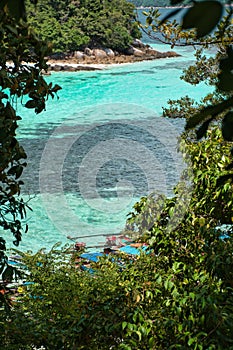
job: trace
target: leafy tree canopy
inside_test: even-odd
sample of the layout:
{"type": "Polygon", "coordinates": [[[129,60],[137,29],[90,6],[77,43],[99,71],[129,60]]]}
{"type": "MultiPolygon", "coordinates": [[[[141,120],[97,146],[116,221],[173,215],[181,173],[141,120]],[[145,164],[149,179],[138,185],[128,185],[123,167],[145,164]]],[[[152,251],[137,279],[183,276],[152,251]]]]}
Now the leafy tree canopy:
{"type": "Polygon", "coordinates": [[[86,46],[95,47],[99,47],[103,46],[121,51],[128,47],[132,42],[134,38],[140,38],[140,32],[135,21],[134,6],[125,0],[114,0],[110,1],[92,0],[87,0],[73,1],[67,0],[59,1],[45,0],[39,0],[36,7],[27,1],[28,22],[33,27],[40,38],[52,42],[54,51],[59,52],[75,51],[86,46]]]}

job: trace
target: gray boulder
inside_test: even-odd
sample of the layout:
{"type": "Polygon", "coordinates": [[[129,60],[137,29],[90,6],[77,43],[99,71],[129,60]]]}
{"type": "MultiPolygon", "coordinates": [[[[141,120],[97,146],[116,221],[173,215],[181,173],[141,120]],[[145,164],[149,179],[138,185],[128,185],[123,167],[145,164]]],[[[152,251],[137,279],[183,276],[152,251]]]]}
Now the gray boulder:
{"type": "Polygon", "coordinates": [[[84,50],[84,54],[88,56],[92,56],[93,54],[93,50],[92,50],[89,48],[85,48],[84,50]]]}
{"type": "Polygon", "coordinates": [[[132,46],[136,48],[142,49],[147,47],[149,45],[144,44],[141,40],[137,39],[134,39],[132,46]]]}
{"type": "Polygon", "coordinates": [[[93,51],[93,55],[98,59],[106,58],[107,56],[107,54],[104,50],[100,49],[94,49],[93,51]]]}
{"type": "Polygon", "coordinates": [[[115,55],[114,51],[113,50],[109,48],[105,48],[104,51],[107,55],[109,57],[114,57],[115,55]]]}
{"type": "Polygon", "coordinates": [[[79,51],[75,51],[74,54],[74,58],[79,59],[84,59],[85,56],[83,52],[79,51]]]}
{"type": "Polygon", "coordinates": [[[133,55],[137,57],[140,57],[144,55],[144,52],[143,51],[136,48],[132,46],[131,46],[127,49],[126,54],[129,55],[133,55]]]}

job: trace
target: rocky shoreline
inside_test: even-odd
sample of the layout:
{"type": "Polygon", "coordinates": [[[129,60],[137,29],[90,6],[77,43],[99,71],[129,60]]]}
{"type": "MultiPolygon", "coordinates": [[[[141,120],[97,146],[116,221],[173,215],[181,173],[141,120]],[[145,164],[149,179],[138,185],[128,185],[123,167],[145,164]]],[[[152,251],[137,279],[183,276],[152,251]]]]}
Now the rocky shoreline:
{"type": "Polygon", "coordinates": [[[83,51],[76,51],[69,55],[65,55],[61,54],[52,56],[48,58],[48,70],[47,74],[53,71],[59,72],[60,71],[68,71],[75,72],[73,71],[94,70],[100,70],[105,68],[109,65],[115,64],[130,63],[138,62],[146,60],[153,60],[157,59],[166,58],[179,57],[180,55],[173,51],[160,52],[152,48],[148,45],[144,44],[139,40],[135,40],[132,46],[131,46],[122,54],[119,53],[108,48],[99,48],[93,49],[87,48],[83,51]]]}

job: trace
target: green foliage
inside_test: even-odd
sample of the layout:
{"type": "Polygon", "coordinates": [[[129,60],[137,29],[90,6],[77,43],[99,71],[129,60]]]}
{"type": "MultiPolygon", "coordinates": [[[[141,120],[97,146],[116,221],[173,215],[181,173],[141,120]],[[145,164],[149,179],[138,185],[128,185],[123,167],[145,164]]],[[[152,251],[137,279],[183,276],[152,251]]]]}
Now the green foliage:
{"type": "Polygon", "coordinates": [[[233,339],[231,334],[232,324],[232,277],[232,242],[232,182],[218,184],[218,177],[231,160],[223,154],[231,147],[222,139],[220,129],[208,131],[207,139],[197,143],[190,140],[185,142],[185,149],[181,142],[181,148],[192,161],[193,187],[191,200],[183,219],[171,230],[167,229],[175,214],[173,209],[179,200],[178,192],[183,190],[177,187],[177,195],[173,198],[156,197],[150,196],[135,204],[134,209],[129,218],[127,228],[143,239],[147,239],[156,254],[156,267],[159,274],[166,276],[166,282],[165,289],[160,291],[161,314],[166,315],[160,324],[159,333],[163,327],[160,325],[165,323],[168,328],[162,334],[163,348],[186,348],[191,345],[193,349],[215,348],[220,349],[232,346],[233,339]],[[227,304],[227,318],[231,324],[231,328],[223,315],[226,310],[223,303],[227,304]],[[221,236],[230,237],[225,241],[221,236]],[[231,224],[228,226],[220,226],[223,224],[231,224]],[[184,304],[188,309],[184,311],[184,304]]]}
{"type": "Polygon", "coordinates": [[[192,162],[192,167],[185,176],[191,171],[193,182],[192,195],[189,206],[184,202],[179,204],[186,207],[185,216],[169,230],[169,223],[176,214],[174,210],[183,188],[181,183],[176,189],[174,198],[148,196],[136,203],[128,221],[127,228],[128,232],[149,243],[148,254],[142,253],[139,257],[135,258],[122,254],[103,257],[99,262],[89,265],[95,272],[82,271],[83,260],[78,255],[72,255],[69,249],[58,250],[56,246],[50,253],[23,254],[23,261],[29,271],[25,277],[31,284],[17,300],[10,314],[10,322],[2,322],[3,331],[0,340],[5,349],[19,349],[23,346],[43,346],[47,349],[118,349],[144,350],[153,349],[224,349],[233,347],[233,286],[232,225],[221,228],[221,224],[232,223],[232,183],[228,182],[217,186],[217,178],[231,160],[222,154],[223,149],[225,154],[231,145],[222,139],[219,127],[208,131],[207,138],[197,143],[192,140],[181,139],[180,147],[185,159],[192,162]]]}
{"type": "Polygon", "coordinates": [[[81,262],[75,258],[77,263],[75,268],[74,260],[67,249],[59,250],[55,248],[49,253],[24,254],[23,259],[28,268],[27,280],[35,283],[28,286],[15,303],[10,315],[11,322],[2,322],[2,331],[0,340],[5,349],[19,349],[23,346],[43,346],[47,349],[110,349],[167,349],[216,349],[231,348],[233,341],[232,335],[233,327],[232,311],[233,305],[232,291],[233,281],[232,269],[233,265],[232,250],[233,241],[231,237],[226,241],[219,239],[220,233],[205,224],[209,223],[198,217],[193,225],[189,219],[172,232],[165,231],[160,219],[155,220],[147,237],[150,242],[150,254],[142,254],[136,259],[121,255],[111,255],[90,266],[95,270],[94,275],[80,269],[81,262]]]}
{"type": "Polygon", "coordinates": [[[86,46],[97,47],[104,46],[121,51],[127,48],[132,42],[134,38],[140,38],[140,33],[135,22],[134,6],[125,0],[115,1],[117,0],[107,1],[94,0],[70,1],[64,0],[59,2],[44,0],[39,0],[36,8],[27,2],[28,21],[35,30],[40,38],[52,42],[53,46],[55,52],[65,52],[77,50],[86,46]]]}
{"type": "Polygon", "coordinates": [[[95,277],[88,273],[75,268],[74,262],[69,261],[70,257],[65,250],[59,251],[54,250],[47,254],[39,252],[35,256],[25,255],[25,260],[30,272],[29,279],[35,282],[23,296],[21,302],[16,304],[11,316],[12,322],[4,326],[7,341],[0,343],[8,345],[9,349],[12,344],[17,344],[17,346],[34,344],[38,347],[42,345],[49,349],[72,349],[76,348],[83,349],[89,348],[94,349],[109,349],[110,345],[119,343],[117,336],[121,334],[121,322],[128,310],[124,288],[119,282],[120,277],[119,266],[110,261],[102,266],[100,265],[95,277]],[[17,337],[20,332],[21,337],[17,337]]]}
{"type": "MultiPolygon", "coordinates": [[[[44,110],[46,100],[49,95],[53,97],[59,87],[47,84],[41,74],[41,70],[47,68],[44,56],[49,52],[47,45],[43,42],[39,41],[23,20],[25,16],[23,1],[18,1],[18,6],[12,8],[12,2],[5,1],[1,3],[0,12],[0,43],[1,47],[0,58],[1,65],[0,70],[0,142],[1,146],[0,153],[0,227],[4,230],[10,230],[14,237],[14,244],[18,245],[21,239],[21,235],[23,230],[27,231],[27,225],[23,226],[23,220],[25,217],[28,206],[20,196],[20,189],[23,183],[20,179],[22,172],[26,165],[26,161],[27,156],[23,148],[19,143],[16,136],[17,133],[18,121],[22,118],[16,114],[16,104],[19,99],[26,108],[33,108],[37,114],[44,110]]],[[[4,239],[1,237],[0,254],[0,274],[3,280],[8,281],[12,278],[13,270],[9,267],[5,253],[6,248],[4,239]]]]}
{"type": "MultiPolygon", "coordinates": [[[[223,4],[218,1],[203,1],[196,2],[184,14],[181,26],[175,21],[170,22],[170,18],[181,10],[177,9],[161,20],[160,19],[158,10],[151,9],[147,14],[147,24],[145,28],[155,34],[161,31],[163,34],[163,41],[169,43],[174,47],[176,45],[192,45],[196,47],[200,47],[196,52],[196,63],[186,69],[182,77],[187,82],[196,85],[202,82],[214,86],[214,92],[201,100],[199,104],[193,101],[188,96],[177,101],[169,100],[170,108],[164,109],[164,115],[174,118],[179,117],[187,119],[186,126],[187,131],[195,129],[197,139],[205,137],[212,122],[221,119],[222,121],[222,134],[226,141],[233,141],[233,133],[231,112],[233,104],[233,80],[232,71],[233,63],[232,37],[233,33],[232,20],[232,7],[227,8],[225,16],[223,16],[223,4]],[[214,48],[215,54],[210,55],[209,50],[214,48]],[[191,28],[191,32],[186,30],[191,28]]],[[[232,172],[225,179],[233,178],[232,172]]],[[[227,168],[232,168],[232,165],[227,168]]]]}
{"type": "MultiPolygon", "coordinates": [[[[211,106],[202,107],[198,112],[191,116],[187,123],[186,128],[188,130],[197,126],[203,121],[216,119],[224,113],[228,112],[228,110],[232,105],[232,92],[233,88],[232,81],[232,67],[233,57],[231,44],[232,42],[232,8],[229,8],[226,15],[222,18],[223,6],[219,1],[202,1],[194,4],[184,15],[182,25],[178,26],[176,22],[169,22],[168,20],[174,14],[169,14],[165,20],[159,22],[158,14],[151,11],[146,15],[151,19],[149,24],[154,32],[161,30],[165,32],[164,40],[173,44],[200,45],[202,48],[196,52],[196,64],[187,69],[183,77],[186,81],[192,84],[197,84],[203,81],[215,85],[216,89],[211,106]],[[203,54],[203,50],[215,46],[216,53],[215,57],[208,58],[203,54]],[[196,32],[187,32],[183,29],[191,29],[194,28],[196,32]],[[206,36],[211,33],[215,29],[214,33],[210,36],[206,36]]],[[[208,123],[202,125],[202,129],[207,129],[208,123]]]]}

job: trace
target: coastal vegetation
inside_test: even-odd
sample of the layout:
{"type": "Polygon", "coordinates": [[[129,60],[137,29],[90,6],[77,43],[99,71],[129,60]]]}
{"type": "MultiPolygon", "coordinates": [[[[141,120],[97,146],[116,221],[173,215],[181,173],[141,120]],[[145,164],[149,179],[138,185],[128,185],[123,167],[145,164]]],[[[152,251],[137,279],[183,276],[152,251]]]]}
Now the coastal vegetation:
{"type": "Polygon", "coordinates": [[[26,4],[29,25],[33,27],[40,39],[48,41],[52,43],[54,52],[65,52],[74,51],[88,47],[93,48],[106,47],[114,50],[123,51],[128,48],[135,38],[140,38],[141,34],[135,20],[134,5],[124,0],[100,1],[102,0],[91,0],[69,1],[65,0],[59,1],[41,0],[37,1],[36,7],[28,0],[26,4]]]}
{"type": "MultiPolygon", "coordinates": [[[[197,63],[184,72],[184,79],[193,85],[203,81],[215,87],[214,93],[208,96],[198,105],[187,97],[179,101],[170,102],[171,109],[164,110],[164,116],[187,118],[186,131],[180,139],[180,151],[191,166],[183,174],[183,179],[190,179],[191,197],[187,207],[186,194],[182,181],[175,187],[173,198],[148,196],[136,203],[128,218],[125,233],[148,244],[148,250],[136,258],[122,254],[105,256],[91,265],[91,270],[82,271],[79,253],[70,251],[68,247],[60,249],[56,245],[51,252],[22,253],[21,272],[28,283],[19,293],[16,300],[8,299],[7,295],[0,294],[8,306],[0,313],[0,343],[5,350],[28,349],[42,346],[46,349],[143,349],[210,349],[233,349],[233,268],[232,211],[233,207],[232,192],[232,90],[232,14],[230,10],[225,17],[221,17],[222,6],[216,1],[204,1],[201,6],[196,2],[184,20],[183,29],[169,22],[160,23],[168,42],[188,45],[200,43],[203,48],[215,47],[216,54],[209,58],[201,51],[196,51],[197,63]],[[176,224],[175,219],[185,207],[185,215],[176,224]],[[207,24],[206,15],[208,8],[211,15],[207,24]],[[215,28],[216,32],[210,37],[206,36],[215,28]],[[199,21],[200,16],[205,16],[205,20],[199,21]],[[172,221],[172,230],[168,227],[172,221]]],[[[3,88],[12,91],[11,97],[29,95],[30,99],[25,105],[39,113],[43,108],[47,95],[54,96],[59,87],[46,84],[39,74],[39,70],[44,67],[43,55],[47,53],[47,46],[28,35],[28,27],[12,20],[9,14],[10,7],[2,9],[1,23],[3,32],[4,62],[12,56],[16,71],[6,71],[6,62],[1,71],[3,88]],[[33,57],[39,68],[24,71],[20,60],[27,61],[33,57]],[[26,44],[35,49],[32,55],[26,44]]],[[[10,202],[7,214],[12,213],[13,217],[12,224],[16,224],[17,207],[14,199],[19,192],[19,179],[23,165],[19,161],[26,156],[20,154],[15,134],[17,118],[8,103],[14,100],[2,94],[2,129],[1,144],[6,147],[2,181],[18,186],[16,192],[2,191],[7,201],[1,203],[3,208],[10,202]],[[12,158],[12,149],[17,151],[17,158],[12,158]],[[8,169],[14,165],[18,166],[8,173],[8,169]]],[[[5,281],[12,279],[12,271],[7,264],[4,248],[2,258],[5,281]]],[[[157,12],[150,12],[147,23],[155,34],[158,29],[156,24],[157,12]]],[[[11,230],[15,236],[14,226],[7,225],[2,228],[11,230]]],[[[16,17],[23,18],[24,10],[16,17]]],[[[182,4],[180,0],[171,3],[182,4]]]]}

